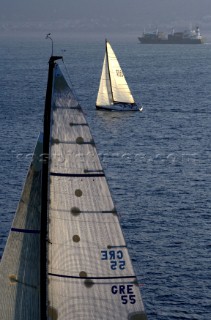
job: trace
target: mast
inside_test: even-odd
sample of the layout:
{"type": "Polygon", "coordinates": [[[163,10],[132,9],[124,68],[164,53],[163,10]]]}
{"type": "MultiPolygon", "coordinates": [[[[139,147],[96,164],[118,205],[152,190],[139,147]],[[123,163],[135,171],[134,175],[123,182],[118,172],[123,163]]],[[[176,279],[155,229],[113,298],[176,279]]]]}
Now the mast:
{"type": "Polygon", "coordinates": [[[106,54],[108,68],[109,80],[110,81],[111,93],[113,102],[114,102],[114,98],[113,94],[112,85],[110,73],[109,62],[108,56],[107,43],[107,39],[105,39],[106,54]]]}
{"type": "Polygon", "coordinates": [[[41,214],[41,219],[40,242],[40,314],[42,320],[47,320],[47,232],[48,210],[48,178],[49,156],[50,128],[51,109],[52,99],[53,75],[55,61],[63,58],[60,56],[54,56],[52,55],[49,60],[48,80],[47,85],[45,104],[44,118],[43,137],[43,148],[42,171],[42,179],[41,214]]]}

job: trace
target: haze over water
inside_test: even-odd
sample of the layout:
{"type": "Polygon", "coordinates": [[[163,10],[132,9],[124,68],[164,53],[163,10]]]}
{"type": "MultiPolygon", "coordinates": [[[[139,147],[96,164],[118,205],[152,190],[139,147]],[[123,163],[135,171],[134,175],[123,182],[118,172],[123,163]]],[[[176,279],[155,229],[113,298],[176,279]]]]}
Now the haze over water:
{"type": "Polygon", "coordinates": [[[37,34],[41,35],[49,32],[73,35],[86,35],[87,37],[93,34],[98,35],[109,36],[112,34],[137,36],[145,30],[154,30],[158,27],[161,31],[170,32],[173,27],[177,30],[181,31],[185,28],[195,27],[196,23],[201,29],[202,32],[210,41],[211,37],[211,0],[205,0],[125,0],[109,0],[105,1],[93,0],[76,0],[78,1],[63,0],[59,1],[55,0],[30,0],[32,1],[24,0],[1,0],[0,25],[0,34],[37,34]]]}

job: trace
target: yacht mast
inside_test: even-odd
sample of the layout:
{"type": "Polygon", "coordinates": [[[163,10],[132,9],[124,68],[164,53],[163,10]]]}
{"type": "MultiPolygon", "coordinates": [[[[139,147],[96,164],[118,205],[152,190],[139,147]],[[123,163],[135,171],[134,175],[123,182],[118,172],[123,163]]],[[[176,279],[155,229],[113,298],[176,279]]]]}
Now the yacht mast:
{"type": "Polygon", "coordinates": [[[108,56],[107,43],[107,39],[105,40],[106,54],[108,69],[108,71],[110,84],[112,99],[113,103],[114,102],[114,98],[112,86],[111,78],[110,74],[109,61],[108,56]]]}
{"type": "Polygon", "coordinates": [[[47,85],[46,95],[44,116],[43,139],[43,148],[42,171],[42,184],[41,207],[41,219],[40,242],[40,312],[42,320],[47,320],[47,239],[47,232],[48,210],[48,194],[49,166],[49,153],[50,131],[50,120],[52,101],[53,74],[55,65],[55,61],[63,58],[60,56],[51,56],[49,60],[48,80],[47,85]]]}

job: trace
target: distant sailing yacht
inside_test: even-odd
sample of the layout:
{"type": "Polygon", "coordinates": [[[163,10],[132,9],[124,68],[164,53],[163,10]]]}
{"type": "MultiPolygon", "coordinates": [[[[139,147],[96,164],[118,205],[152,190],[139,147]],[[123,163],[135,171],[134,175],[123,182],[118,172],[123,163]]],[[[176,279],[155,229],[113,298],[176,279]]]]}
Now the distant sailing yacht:
{"type": "Polygon", "coordinates": [[[100,110],[119,111],[142,111],[143,107],[137,105],[135,102],[127,83],[122,70],[120,66],[116,56],[109,42],[106,39],[105,48],[105,54],[102,71],[100,83],[96,103],[96,108],[100,110]]]}
{"type": "Polygon", "coordinates": [[[82,109],[64,77],[58,62],[63,57],[51,56],[49,62],[49,68],[44,117],[44,132],[39,138],[8,239],[0,265],[0,320],[67,320],[71,319],[102,320],[114,319],[119,320],[147,320],[137,280],[119,222],[119,218],[110,194],[105,175],[100,163],[92,136],[85,118],[82,109]]]}

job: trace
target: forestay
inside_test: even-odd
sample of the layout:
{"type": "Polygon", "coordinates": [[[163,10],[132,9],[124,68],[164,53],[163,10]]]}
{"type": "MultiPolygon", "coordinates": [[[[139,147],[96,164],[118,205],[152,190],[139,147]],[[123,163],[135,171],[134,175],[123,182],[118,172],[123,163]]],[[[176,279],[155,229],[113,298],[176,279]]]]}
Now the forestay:
{"type": "Polygon", "coordinates": [[[40,135],[35,150],[33,160],[29,169],[21,197],[3,255],[0,265],[0,320],[18,320],[31,319],[36,320],[40,319],[39,296],[40,274],[39,260],[40,252],[40,217],[41,189],[41,160],[40,156],[42,152],[42,135],[40,135]]]}
{"type": "Polygon", "coordinates": [[[57,63],[54,72],[53,102],[52,106],[51,125],[50,163],[49,174],[49,225],[48,248],[48,289],[49,315],[50,319],[58,319],[67,320],[71,319],[98,320],[105,320],[109,319],[118,320],[139,320],[147,319],[145,313],[137,279],[133,269],[127,248],[120,225],[117,212],[114,206],[104,173],[99,160],[93,139],[81,108],[74,96],[63,76],[57,63]]]}

